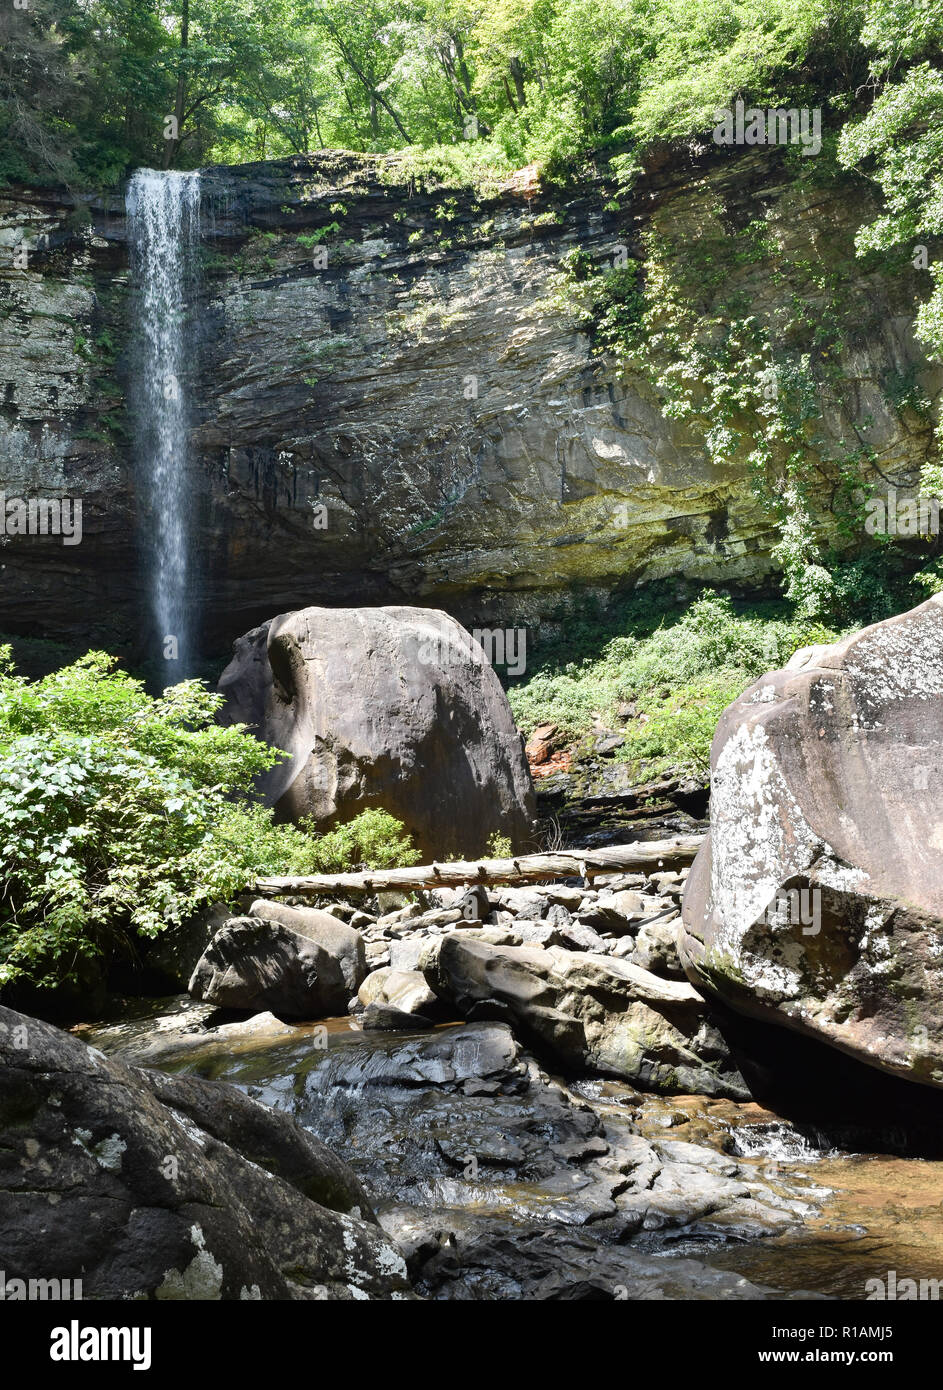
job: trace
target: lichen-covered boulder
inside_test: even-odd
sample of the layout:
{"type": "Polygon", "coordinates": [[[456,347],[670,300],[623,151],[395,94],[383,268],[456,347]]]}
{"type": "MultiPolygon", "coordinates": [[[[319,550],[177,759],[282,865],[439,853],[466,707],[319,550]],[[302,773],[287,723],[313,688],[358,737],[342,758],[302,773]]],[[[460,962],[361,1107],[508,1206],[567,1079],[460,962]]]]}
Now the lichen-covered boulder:
{"type": "Polygon", "coordinates": [[[227,698],[223,718],[248,724],[263,740],[289,754],[260,781],[262,795],[285,818],[313,817],[325,826],[349,820],[366,808],[380,807],[403,821],[426,859],[484,853],[494,833],[509,837],[515,850],[524,847],[533,828],[533,789],[523,747],[501,684],[482,648],[460,624],[441,611],[407,607],[333,609],[314,607],[279,616],[240,639],[218,686],[227,698]]]}
{"type": "Polygon", "coordinates": [[[404,1263],[379,1229],[358,1178],[332,1151],[287,1115],[273,1111],[223,1083],[161,1075],[125,1065],[49,1025],[0,1006],[0,1246],[9,1299],[12,1280],[80,1280],[83,1299],[228,1300],[410,1298],[404,1263]]]}
{"type": "Polygon", "coordinates": [[[943,1087],[943,596],[936,596],[916,609],[869,627],[837,644],[801,649],[783,670],[762,677],[723,713],[712,747],[711,831],[688,877],[683,906],[682,960],[691,980],[716,992],[740,1011],[811,1034],[881,1069],[943,1087]]]}

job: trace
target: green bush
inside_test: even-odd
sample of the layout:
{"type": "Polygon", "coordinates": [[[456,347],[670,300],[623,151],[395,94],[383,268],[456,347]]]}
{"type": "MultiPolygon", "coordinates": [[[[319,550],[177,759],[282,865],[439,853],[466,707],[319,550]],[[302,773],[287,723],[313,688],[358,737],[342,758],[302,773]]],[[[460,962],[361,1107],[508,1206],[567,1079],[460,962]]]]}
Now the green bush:
{"type": "Polygon", "coordinates": [[[382,809],[369,809],[362,812],[353,820],[325,833],[315,843],[310,861],[310,872],[333,873],[361,868],[374,869],[409,866],[419,862],[420,855],[401,822],[382,809]]]}
{"type": "Polygon", "coordinates": [[[211,900],[225,900],[243,890],[259,874],[303,873],[318,868],[388,863],[412,852],[398,822],[373,810],[319,841],[312,827],[275,825],[270,811],[252,800],[253,781],[279,757],[240,726],[223,727],[215,721],[222,698],[195,681],[184,682],[154,699],[104,653],[95,653],[34,683],[14,673],[8,647],[0,649],[0,986],[22,980],[47,988],[79,975],[86,962],[129,947],[133,936],[152,937],[211,900]]]}
{"type": "Polygon", "coordinates": [[[651,762],[656,766],[665,763],[697,771],[705,771],[709,766],[711,745],[718,722],[725,708],[741,694],[748,681],[740,677],[722,673],[716,677],[705,677],[700,683],[678,686],[669,697],[643,699],[639,704],[647,722],[634,722],[627,727],[625,753],[630,759],[651,762]]]}
{"type": "MultiPolygon", "coordinates": [[[[706,764],[715,725],[723,708],[760,674],[782,666],[799,646],[834,640],[836,633],[818,623],[797,621],[770,605],[755,604],[748,612],[737,612],[730,598],[707,591],[686,609],[666,608],[657,626],[643,609],[640,630],[632,631],[634,612],[630,605],[619,622],[629,629],[596,641],[592,654],[569,660],[565,637],[529,679],[511,688],[508,696],[517,721],[527,735],[541,722],[556,722],[567,739],[577,740],[588,732],[596,718],[609,727],[616,726],[616,706],[623,701],[634,701],[642,718],[626,725],[626,743],[619,755],[633,759],[654,759],[697,768],[706,764]]],[[[581,647],[591,629],[578,636],[581,647]]]]}

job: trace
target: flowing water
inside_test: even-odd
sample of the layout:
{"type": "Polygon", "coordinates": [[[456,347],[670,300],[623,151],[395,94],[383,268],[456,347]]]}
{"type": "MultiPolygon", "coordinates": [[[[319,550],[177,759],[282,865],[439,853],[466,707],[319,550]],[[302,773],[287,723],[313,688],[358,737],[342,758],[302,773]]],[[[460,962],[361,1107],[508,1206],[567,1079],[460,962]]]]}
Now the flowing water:
{"type": "Polygon", "coordinates": [[[133,392],[139,469],[145,522],[152,618],[165,685],[181,679],[192,670],[194,629],[193,594],[195,589],[191,558],[187,377],[189,338],[187,317],[194,285],[200,229],[200,174],[138,169],[131,178],[126,195],[135,315],[133,392]]]}
{"type": "MultiPolygon", "coordinates": [[[[448,1025],[426,1036],[363,1033],[347,1018],[316,1025],[284,1025],[269,1016],[198,1035],[209,1006],[177,1001],[147,1001],[115,1023],[79,1028],[81,1034],[103,1050],[147,1065],[233,1083],[267,1104],[289,1112],[351,1162],[373,1193],[389,1203],[498,1221],[512,1234],[517,1222],[532,1220],[579,1225],[586,1220],[586,1192],[514,1174],[512,1149],[521,1136],[521,1116],[533,1100],[489,1093],[449,1094],[440,1084],[462,1056],[444,1050],[457,1028],[448,1025]],[[489,1179],[477,1183],[443,1171],[442,1155],[452,1134],[459,1159],[467,1146],[499,1166],[489,1179]]],[[[700,1097],[643,1095],[617,1080],[570,1081],[570,1093],[604,1119],[618,1116],[648,1140],[709,1148],[736,1161],[746,1182],[806,1205],[803,1220],[765,1234],[707,1219],[682,1228],[638,1232],[632,1246],[657,1256],[695,1259],[789,1296],[821,1295],[842,1300],[869,1297],[869,1281],[938,1280],[943,1290],[943,1219],[940,1162],[877,1152],[855,1153],[838,1149],[759,1105],[700,1097]]],[[[553,1120],[536,1111],[530,1123],[538,1129],[553,1120]]]]}
{"type": "Polygon", "coordinates": [[[930,1292],[915,1297],[943,1299],[943,1162],[879,1151],[851,1152],[830,1146],[814,1134],[803,1133],[756,1104],[688,1097],[666,1099],[649,1097],[634,1117],[643,1133],[669,1132],[674,1137],[710,1144],[740,1158],[760,1175],[794,1183],[813,1181],[826,1195],[802,1230],[756,1242],[680,1243],[675,1251],[708,1258],[713,1266],[736,1271],[754,1282],[786,1290],[805,1288],[842,1300],[881,1299],[878,1287],[903,1289],[902,1280],[931,1282],[930,1292]]]}

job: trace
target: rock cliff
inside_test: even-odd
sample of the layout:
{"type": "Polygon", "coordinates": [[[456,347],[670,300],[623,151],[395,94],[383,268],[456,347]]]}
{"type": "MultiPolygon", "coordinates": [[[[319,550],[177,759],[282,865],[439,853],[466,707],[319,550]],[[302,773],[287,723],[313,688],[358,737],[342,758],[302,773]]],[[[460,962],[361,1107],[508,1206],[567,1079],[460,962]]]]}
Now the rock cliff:
{"type": "MultiPolygon", "coordinates": [[[[466,622],[539,624],[575,586],[603,591],[666,576],[755,587],[769,575],[773,525],[751,494],[745,469],[715,467],[686,426],[663,418],[650,384],[593,357],[590,340],[554,302],[554,281],[565,253],[579,248],[600,265],[621,251],[638,256],[645,230],[669,233],[682,244],[710,227],[722,236],[764,217],[781,245],[819,257],[851,249],[854,230],[870,211],[860,187],[795,180],[777,153],[748,151],[672,164],[647,175],[630,199],[615,200],[603,181],[543,192],[522,176],[489,191],[443,187],[430,192],[396,161],[337,152],[203,172],[203,273],[194,311],[197,339],[188,388],[194,402],[192,488],[203,648],[214,650],[273,613],[313,604],[422,602],[444,607],[466,622]]],[[[119,196],[80,205],[56,193],[7,188],[0,198],[0,447],[7,495],[66,495],[83,499],[83,544],[65,548],[58,537],[7,537],[0,545],[4,579],[0,630],[140,645],[145,592],[139,551],[149,520],[141,512],[127,409],[129,300],[125,218],[119,196]]],[[[848,343],[842,365],[850,418],[886,473],[912,472],[925,457],[930,426],[893,407],[887,383],[914,374],[935,402],[942,380],[921,360],[910,333],[916,281],[908,266],[892,274],[862,269],[854,291],[863,306],[860,339],[848,343]]],[[[759,312],[772,312],[793,290],[762,261],[744,268],[741,289],[759,312]]],[[[823,435],[837,440],[849,423],[825,413],[823,435]]]]}

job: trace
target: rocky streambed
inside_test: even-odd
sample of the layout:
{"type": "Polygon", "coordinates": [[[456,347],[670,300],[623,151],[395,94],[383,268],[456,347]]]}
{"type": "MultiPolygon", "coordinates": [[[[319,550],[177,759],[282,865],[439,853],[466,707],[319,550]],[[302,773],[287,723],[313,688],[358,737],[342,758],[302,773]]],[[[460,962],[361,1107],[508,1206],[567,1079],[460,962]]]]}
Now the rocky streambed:
{"type": "Polygon", "coordinates": [[[455,889],[278,903],[246,899],[156,941],[148,961],[152,976],[190,982],[189,993],[114,998],[109,1017],[75,1025],[69,1035],[14,1014],[0,1020],[11,1159],[6,1178],[24,1258],[69,1259],[86,1274],[90,1297],[223,1298],[422,1298],[430,1300],[858,1300],[893,1279],[943,1280],[940,1164],[894,1124],[876,1073],[870,1071],[871,1127],[841,1128],[834,1075],[824,1081],[831,1126],[791,1102],[779,1107],[765,1081],[792,1069],[802,1094],[813,1093],[822,1058],[791,1051],[768,1058],[757,1035],[686,981],[675,945],[687,870],[661,870],[596,880],[455,889]],[[320,996],[341,1002],[331,1017],[320,996]]]}
{"type": "Polygon", "coordinates": [[[924,1277],[943,1278],[943,1223],[940,1219],[939,1164],[925,1159],[839,1151],[753,1102],[698,1096],[653,1096],[614,1079],[562,1077],[542,1067],[500,1022],[448,1023],[423,1032],[366,1032],[350,1016],[315,1024],[284,1024],[268,1014],[224,1023],[207,1007],[180,996],[139,1006],[137,1018],[82,1027],[81,1035],[107,1054],[180,1076],[227,1082],[292,1118],[346,1159],[372,1197],[380,1225],[403,1258],[416,1293],[431,1299],[659,1299],[864,1298],[867,1280],[914,1268],[924,1277]]]}
{"type": "MultiPolygon", "coordinates": [[[[894,695],[902,679],[892,654],[912,650],[918,688],[943,689],[922,653],[939,649],[939,599],[828,649],[808,649],[729,708],[715,740],[709,835],[669,838],[697,813],[660,788],[671,809],[658,843],[588,851],[585,840],[616,828],[583,826],[578,854],[439,864],[408,871],[256,880],[272,897],[245,896],[161,934],[144,956],[148,979],[171,997],[119,1001],[113,1018],[75,1026],[73,1036],[0,1008],[0,1229],[9,1210],[12,1262],[66,1259],[97,1298],[333,1298],[706,1300],[938,1299],[943,1276],[939,1186],[943,1106],[940,1091],[938,878],[932,858],[907,860],[904,841],[939,843],[934,800],[898,777],[907,738],[925,755],[940,726],[931,699],[894,695]],[[861,768],[871,766],[900,833],[886,854],[861,794],[861,768]],[[817,781],[822,766],[844,776],[849,794],[836,810],[817,781]]],[[[609,786],[593,810],[618,817],[638,811],[609,786]]],[[[316,761],[302,739],[295,769],[302,794],[316,761]]]]}
{"type": "MultiPolygon", "coordinates": [[[[859,1300],[892,1277],[943,1280],[938,1164],[893,1132],[877,1089],[871,1135],[864,1143],[766,1101],[762,1050],[739,1034],[730,1015],[684,980],[674,943],[686,871],[660,871],[603,880],[427,892],[300,904],[245,900],[156,943],[149,967],[190,977],[189,993],[114,999],[109,1017],[75,1025],[70,1034],[0,1009],[0,1035],[9,1157],[0,1195],[15,1216],[7,1261],[80,1269],[92,1298],[421,1298],[431,1300],[859,1300]],[[328,986],[347,1011],[291,1017],[305,981],[312,997],[328,986]]],[[[811,1091],[815,1062],[802,1071],[801,1088],[811,1091]]]]}

